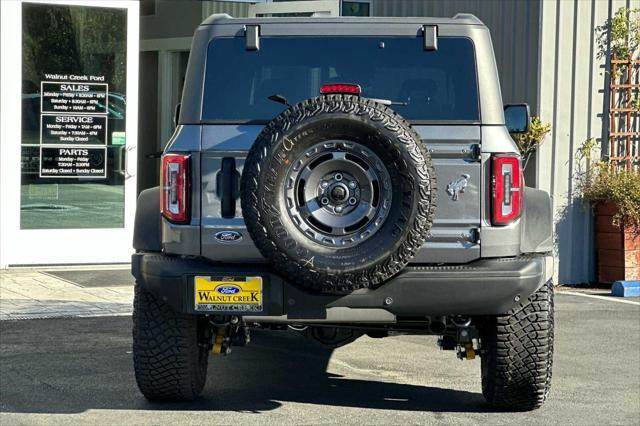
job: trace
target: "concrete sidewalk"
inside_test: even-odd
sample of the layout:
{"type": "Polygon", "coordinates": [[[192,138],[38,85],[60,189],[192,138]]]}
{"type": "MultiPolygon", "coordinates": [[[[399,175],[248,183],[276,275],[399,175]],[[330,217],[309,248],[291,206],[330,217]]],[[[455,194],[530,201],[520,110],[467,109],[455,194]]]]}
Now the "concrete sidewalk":
{"type": "MultiPolygon", "coordinates": [[[[74,283],[54,276],[42,270],[29,268],[19,269],[0,270],[0,320],[66,317],[79,317],[128,315],[132,313],[133,286],[104,286],[87,288],[74,283]]],[[[47,267],[47,272],[56,269],[47,267]]],[[[124,266],[118,269],[128,268],[124,266]]]]}

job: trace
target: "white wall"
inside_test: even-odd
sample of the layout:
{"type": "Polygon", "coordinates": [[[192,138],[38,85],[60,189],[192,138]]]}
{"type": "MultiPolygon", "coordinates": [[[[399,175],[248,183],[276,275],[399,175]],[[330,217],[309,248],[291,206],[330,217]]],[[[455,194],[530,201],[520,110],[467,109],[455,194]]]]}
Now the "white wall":
{"type": "Polygon", "coordinates": [[[576,168],[581,166],[575,159],[577,150],[586,139],[593,138],[606,141],[606,130],[608,94],[604,60],[598,60],[595,27],[601,25],[621,6],[636,8],[640,6],[640,0],[545,0],[541,4],[539,55],[538,111],[543,122],[552,123],[552,131],[539,151],[537,167],[538,187],[548,191],[552,196],[556,227],[556,281],[563,284],[588,282],[595,279],[595,252],[592,215],[587,206],[577,199],[575,178],[576,168]]]}

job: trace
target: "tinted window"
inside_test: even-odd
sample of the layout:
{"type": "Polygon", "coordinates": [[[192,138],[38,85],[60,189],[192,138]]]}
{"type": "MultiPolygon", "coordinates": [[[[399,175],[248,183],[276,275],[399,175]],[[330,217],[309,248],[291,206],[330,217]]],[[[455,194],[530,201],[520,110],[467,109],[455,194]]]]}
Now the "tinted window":
{"type": "Polygon", "coordinates": [[[322,84],[334,82],[358,83],[362,88],[362,96],[383,99],[404,103],[392,107],[409,120],[458,121],[479,121],[476,71],[473,44],[466,38],[439,38],[437,51],[424,51],[422,38],[346,37],[268,38],[262,37],[259,51],[246,51],[244,38],[216,39],[209,44],[203,110],[203,119],[225,121],[270,120],[282,111],[284,106],[267,99],[270,95],[281,94],[293,104],[318,95],[322,84]]]}

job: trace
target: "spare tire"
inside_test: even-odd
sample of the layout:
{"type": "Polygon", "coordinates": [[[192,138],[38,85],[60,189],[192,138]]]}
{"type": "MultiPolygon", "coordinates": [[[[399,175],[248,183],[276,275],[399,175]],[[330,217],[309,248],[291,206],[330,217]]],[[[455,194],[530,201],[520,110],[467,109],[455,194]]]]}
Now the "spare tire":
{"type": "Polygon", "coordinates": [[[271,261],[275,270],[297,285],[325,292],[348,292],[356,289],[376,286],[400,271],[415,255],[425,241],[433,221],[436,197],[435,175],[430,158],[419,137],[411,125],[391,109],[373,100],[349,95],[326,95],[304,101],[287,109],[265,127],[252,147],[245,162],[241,181],[242,211],[250,235],[263,256],[271,261]]]}

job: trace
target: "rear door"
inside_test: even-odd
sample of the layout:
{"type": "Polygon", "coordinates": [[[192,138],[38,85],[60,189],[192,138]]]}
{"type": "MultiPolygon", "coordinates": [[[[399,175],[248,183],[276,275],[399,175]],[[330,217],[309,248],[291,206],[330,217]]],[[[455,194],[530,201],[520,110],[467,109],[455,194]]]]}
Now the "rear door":
{"type": "Polygon", "coordinates": [[[415,127],[430,153],[437,177],[438,195],[435,218],[430,237],[422,249],[414,259],[414,263],[465,263],[480,257],[480,245],[479,241],[481,197],[480,126],[439,126],[416,126],[415,127]]]}
{"type": "Polygon", "coordinates": [[[322,84],[337,82],[355,83],[362,87],[362,96],[384,100],[392,103],[391,107],[413,124],[433,159],[438,181],[438,199],[435,222],[429,240],[415,259],[416,263],[466,263],[480,256],[479,237],[481,196],[480,117],[474,47],[470,39],[461,37],[441,37],[436,51],[425,51],[421,37],[261,37],[259,51],[246,50],[244,37],[212,40],[208,47],[202,111],[204,125],[202,136],[202,254],[210,259],[239,262],[262,259],[247,235],[241,215],[238,186],[245,157],[263,125],[283,111],[284,106],[268,99],[271,95],[281,95],[293,104],[318,95],[322,84]],[[222,237],[224,230],[232,230],[241,235],[232,242],[222,237]]]}

